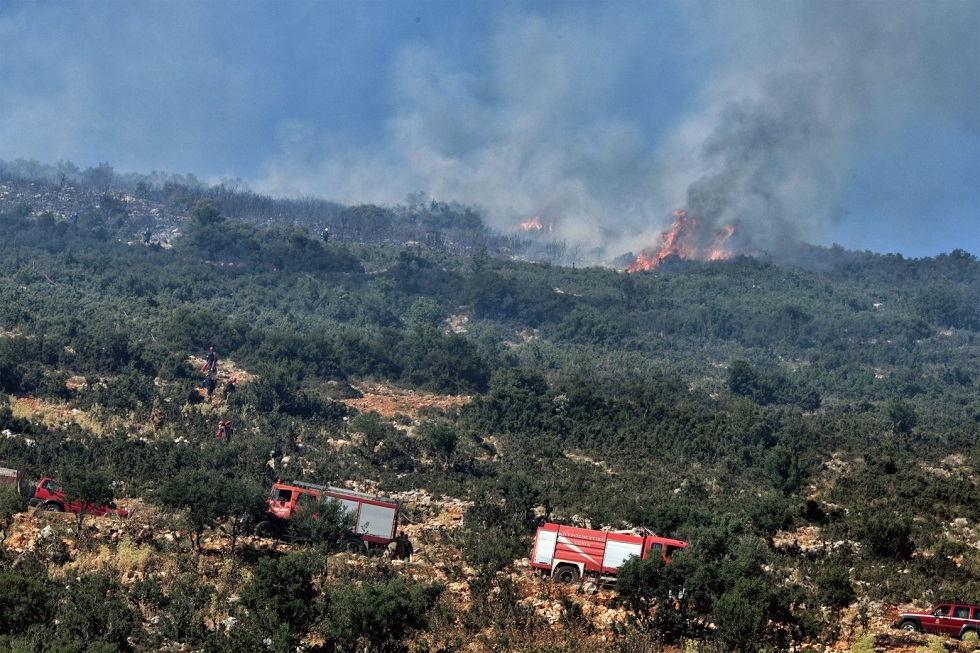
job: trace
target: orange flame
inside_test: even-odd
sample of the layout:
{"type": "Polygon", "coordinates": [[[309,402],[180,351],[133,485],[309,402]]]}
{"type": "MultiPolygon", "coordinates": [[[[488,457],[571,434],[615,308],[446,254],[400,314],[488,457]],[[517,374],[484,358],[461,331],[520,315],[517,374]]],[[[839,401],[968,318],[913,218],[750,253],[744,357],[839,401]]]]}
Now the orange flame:
{"type": "Polygon", "coordinates": [[[554,223],[550,221],[545,224],[541,223],[540,214],[535,216],[529,221],[520,224],[524,231],[538,231],[538,232],[546,230],[550,233],[554,233],[554,223]]]}
{"type": "Polygon", "coordinates": [[[724,249],[724,243],[737,231],[734,225],[723,225],[711,243],[705,253],[705,258],[712,261],[717,260],[726,260],[730,258],[732,254],[729,250],[724,249]]]}
{"type": "Polygon", "coordinates": [[[539,231],[543,229],[542,225],[540,221],[540,216],[536,215],[530,220],[521,224],[522,228],[526,231],[539,231]]]}
{"type": "Polygon", "coordinates": [[[726,225],[721,228],[707,248],[700,250],[691,243],[692,236],[700,226],[702,220],[697,217],[688,217],[686,211],[678,210],[673,213],[675,220],[669,230],[660,234],[661,246],[659,250],[642,252],[633,263],[626,268],[629,273],[652,270],[666,258],[671,255],[686,259],[707,260],[727,260],[732,253],[724,248],[724,243],[737,231],[734,226],[726,225]]]}

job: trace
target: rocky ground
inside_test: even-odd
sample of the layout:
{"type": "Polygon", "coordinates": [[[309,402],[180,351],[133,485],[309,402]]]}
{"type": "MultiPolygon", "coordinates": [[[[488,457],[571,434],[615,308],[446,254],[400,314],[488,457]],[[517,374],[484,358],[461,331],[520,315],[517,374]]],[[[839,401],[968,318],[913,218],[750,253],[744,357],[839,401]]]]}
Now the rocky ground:
{"type": "MultiPolygon", "coordinates": [[[[81,534],[75,531],[75,516],[33,510],[18,515],[3,546],[18,555],[41,549],[59,560],[66,572],[115,566],[123,583],[134,582],[146,573],[174,573],[173,562],[153,553],[163,543],[178,550],[191,551],[192,533],[173,529],[174,519],[138,498],[122,498],[116,503],[130,512],[129,518],[86,516],[81,534]]],[[[414,554],[410,561],[389,561],[405,574],[416,579],[444,584],[461,610],[466,608],[470,599],[470,582],[476,578],[475,571],[467,567],[452,535],[462,525],[468,502],[432,495],[421,489],[396,495],[410,517],[402,527],[414,544],[414,554]]],[[[615,589],[601,588],[592,591],[555,584],[534,574],[527,558],[517,560],[504,572],[521,594],[519,600],[561,633],[569,605],[577,605],[598,641],[612,637],[615,626],[628,622],[627,610],[617,604],[615,589]]],[[[812,650],[849,652],[859,636],[872,634],[875,652],[913,653],[925,651],[931,640],[925,636],[904,634],[891,628],[899,612],[915,607],[870,603],[850,609],[841,617],[841,638],[835,646],[812,650]],[[860,611],[867,616],[863,627],[860,611]]],[[[343,400],[359,411],[374,410],[386,417],[404,416],[415,417],[426,407],[449,408],[471,400],[467,397],[446,397],[397,389],[379,384],[357,386],[359,397],[343,400]]],[[[86,416],[73,409],[24,398],[17,400],[17,411],[54,425],[71,420],[84,421],[86,416]]],[[[213,578],[229,565],[229,535],[216,531],[205,538],[200,564],[214,568],[201,572],[213,578]]],[[[777,536],[775,546],[796,546],[802,551],[826,545],[812,526],[777,536]]],[[[238,540],[239,550],[263,556],[272,549],[289,550],[297,545],[247,536],[238,540]]],[[[246,383],[254,377],[224,360],[219,367],[220,377],[246,383]]],[[[354,566],[372,564],[369,558],[341,552],[329,564],[354,566]]],[[[948,639],[945,650],[974,651],[968,645],[948,639]]],[[[190,363],[199,367],[204,361],[191,358],[190,363]]],[[[939,650],[934,640],[930,651],[939,650]]]]}
{"type": "MultiPolygon", "coordinates": [[[[191,533],[172,529],[173,519],[139,499],[122,499],[117,503],[131,513],[128,518],[87,516],[80,536],[75,530],[75,515],[32,510],[18,515],[3,546],[14,554],[27,554],[38,549],[60,558],[65,572],[115,567],[123,583],[132,583],[149,573],[164,575],[176,572],[172,562],[150,552],[158,550],[161,542],[186,551],[191,551],[191,533]]],[[[443,583],[461,611],[469,606],[471,582],[477,574],[466,566],[459,549],[452,544],[451,532],[461,526],[467,505],[464,501],[433,497],[421,490],[404,493],[398,496],[412,515],[422,516],[417,523],[404,524],[404,530],[416,546],[411,561],[388,561],[401,573],[416,580],[443,583]]],[[[616,625],[628,623],[628,612],[617,604],[614,588],[588,589],[558,585],[534,574],[527,558],[516,560],[505,574],[520,591],[519,603],[530,607],[559,633],[564,629],[563,618],[570,604],[576,604],[590,624],[597,640],[612,638],[616,625]]],[[[914,653],[925,651],[931,640],[927,636],[905,634],[890,628],[900,611],[913,607],[873,604],[868,606],[869,621],[865,629],[860,629],[856,607],[842,616],[842,638],[832,647],[809,649],[815,651],[849,652],[860,633],[873,634],[875,652],[914,653]]],[[[199,556],[202,574],[212,579],[228,568],[230,543],[225,533],[212,533],[203,540],[205,555],[199,556]]],[[[297,549],[298,545],[247,536],[238,540],[238,551],[258,554],[297,549]]],[[[374,559],[355,554],[339,553],[327,564],[357,566],[375,564],[374,559]]],[[[962,643],[949,639],[946,651],[973,651],[962,643]]]]}

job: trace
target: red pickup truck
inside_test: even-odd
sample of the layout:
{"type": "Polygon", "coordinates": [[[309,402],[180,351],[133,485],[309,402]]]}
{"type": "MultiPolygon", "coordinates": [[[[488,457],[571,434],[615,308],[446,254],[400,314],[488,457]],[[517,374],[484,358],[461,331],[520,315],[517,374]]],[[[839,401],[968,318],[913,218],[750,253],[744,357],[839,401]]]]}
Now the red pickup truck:
{"type": "Polygon", "coordinates": [[[980,606],[954,603],[942,603],[925,612],[909,612],[900,614],[898,619],[893,626],[909,632],[924,632],[962,637],[971,632],[980,635],[980,606]]]}
{"type": "Polygon", "coordinates": [[[89,503],[78,500],[70,500],[61,484],[51,478],[44,478],[37,485],[29,502],[31,506],[38,506],[44,510],[55,512],[87,513],[102,516],[109,514],[115,514],[121,517],[125,517],[129,514],[125,509],[117,508],[112,505],[89,503]]]}

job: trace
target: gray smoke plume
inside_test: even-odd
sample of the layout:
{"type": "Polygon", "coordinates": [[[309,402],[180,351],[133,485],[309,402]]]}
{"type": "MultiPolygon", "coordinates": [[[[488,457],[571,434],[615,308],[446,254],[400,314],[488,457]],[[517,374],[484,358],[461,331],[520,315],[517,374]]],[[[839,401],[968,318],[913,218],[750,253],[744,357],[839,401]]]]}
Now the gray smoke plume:
{"type": "MultiPolygon", "coordinates": [[[[482,67],[464,68],[420,46],[405,51],[395,72],[398,114],[389,121],[385,142],[377,148],[346,149],[317,163],[310,152],[337,151],[335,139],[326,136],[289,139],[304,144],[301,164],[287,151],[268,163],[268,180],[258,188],[272,192],[282,181],[335,199],[397,203],[419,189],[436,199],[477,206],[492,226],[509,232],[536,216],[554,228],[548,237],[569,242],[588,263],[657,245],[676,208],[703,219],[699,239],[709,241],[722,224],[738,225],[733,244],[750,253],[800,241],[829,245],[830,228],[847,218],[855,167],[896,139],[906,139],[923,127],[976,138],[980,107],[980,3],[970,0],[856,0],[750,1],[739,2],[689,2],[667,5],[688,28],[675,36],[659,33],[648,2],[560,4],[570,10],[543,14],[511,10],[493,26],[482,67]],[[638,96],[644,109],[658,107],[657,122],[628,108],[638,96]],[[671,58],[662,65],[652,60],[666,50],[656,39],[670,41],[671,58]]],[[[914,205],[892,220],[918,220],[914,205]]],[[[883,192],[875,188],[861,188],[857,195],[883,192]]]]}
{"type": "MultiPolygon", "coordinates": [[[[842,198],[853,160],[923,121],[950,123],[976,136],[980,86],[980,4],[964,2],[897,2],[820,2],[803,4],[790,27],[792,36],[769,49],[763,44],[755,61],[737,61],[710,93],[700,119],[705,129],[679,145],[699,153],[687,171],[686,209],[705,220],[705,234],[721,223],[736,223],[757,247],[769,248],[798,239],[820,242],[833,222],[843,216],[842,198]]],[[[719,16],[733,25],[763,25],[752,18],[735,16],[745,5],[738,3],[727,8],[733,15],[719,16]]],[[[766,36],[750,30],[744,36],[758,38],[766,36]]]]}

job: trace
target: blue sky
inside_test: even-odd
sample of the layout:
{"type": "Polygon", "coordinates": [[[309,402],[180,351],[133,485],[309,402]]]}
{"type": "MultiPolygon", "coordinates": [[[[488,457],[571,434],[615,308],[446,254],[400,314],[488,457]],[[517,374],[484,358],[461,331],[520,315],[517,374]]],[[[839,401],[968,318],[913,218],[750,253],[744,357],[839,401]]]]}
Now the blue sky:
{"type": "Polygon", "coordinates": [[[537,215],[554,226],[556,238],[612,256],[654,245],[677,208],[702,218],[706,234],[721,224],[737,224],[739,243],[748,251],[769,251],[793,240],[916,257],[962,249],[980,256],[980,3],[976,0],[642,0],[535,1],[481,0],[210,0],[138,1],[5,0],[0,6],[0,159],[68,160],[85,169],[107,161],[118,172],[192,173],[205,180],[241,179],[258,192],[289,196],[313,195],[347,203],[402,204],[412,192],[476,207],[498,228],[511,229],[537,215]]]}

